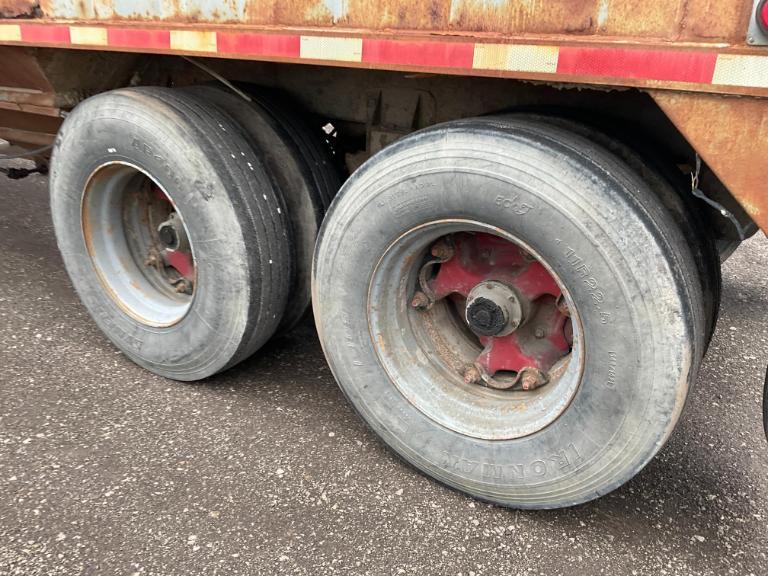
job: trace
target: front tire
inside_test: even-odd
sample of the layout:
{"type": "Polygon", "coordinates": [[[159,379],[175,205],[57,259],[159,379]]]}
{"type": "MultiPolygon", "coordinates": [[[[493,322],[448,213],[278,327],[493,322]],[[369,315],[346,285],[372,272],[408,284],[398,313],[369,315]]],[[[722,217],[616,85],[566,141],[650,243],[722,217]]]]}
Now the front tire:
{"type": "MultiPolygon", "coordinates": [[[[428,129],[405,138],[373,157],[344,185],[321,229],[313,269],[313,300],[318,331],[329,364],[344,393],[369,426],[404,459],[440,481],[484,500],[519,508],[551,508],[580,504],[613,490],[634,476],[660,449],[673,430],[698,369],[706,335],[703,297],[694,260],[680,230],[647,185],[624,163],[607,150],[566,130],[523,118],[506,117],[460,121],[428,129]],[[423,283],[424,265],[445,266],[453,255],[434,260],[436,242],[456,244],[481,237],[489,244],[508,242],[549,271],[571,306],[573,334],[571,349],[550,372],[577,378],[576,386],[563,385],[563,375],[534,390],[496,390],[494,378],[479,382],[460,367],[471,361],[472,340],[460,318],[439,311],[463,300],[454,296],[425,306],[414,293],[423,283]]],[[[471,251],[462,254],[463,270],[476,270],[479,264],[466,261],[471,251]]]]}
{"type": "Polygon", "coordinates": [[[57,241],[67,270],[78,295],[102,331],[133,361],[157,374],[179,380],[197,380],[215,374],[250,356],[274,334],[285,309],[290,279],[290,240],[284,205],[241,129],[216,107],[203,105],[186,94],[163,88],[129,88],[101,94],[81,103],[66,120],[55,142],[50,181],[51,207],[57,241]]]}

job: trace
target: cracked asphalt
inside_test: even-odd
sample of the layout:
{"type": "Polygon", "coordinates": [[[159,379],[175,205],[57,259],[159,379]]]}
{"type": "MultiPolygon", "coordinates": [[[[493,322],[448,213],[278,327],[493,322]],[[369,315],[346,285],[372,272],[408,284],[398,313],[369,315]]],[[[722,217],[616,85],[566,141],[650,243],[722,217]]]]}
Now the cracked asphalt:
{"type": "Polygon", "coordinates": [[[100,334],[75,296],[56,250],[47,202],[46,179],[40,175],[14,182],[0,176],[0,565],[2,575],[346,574],[351,575],[439,574],[452,575],[765,575],[768,571],[768,451],[761,423],[761,392],[768,356],[768,240],[761,234],[744,244],[724,266],[723,308],[716,335],[679,427],[659,456],[630,483],[600,500],[571,509],[546,512],[524,512],[488,506],[443,487],[402,464],[377,441],[347,406],[326,365],[311,325],[273,343],[236,368],[200,384],[182,384],[154,376],[129,362],[100,334]]]}

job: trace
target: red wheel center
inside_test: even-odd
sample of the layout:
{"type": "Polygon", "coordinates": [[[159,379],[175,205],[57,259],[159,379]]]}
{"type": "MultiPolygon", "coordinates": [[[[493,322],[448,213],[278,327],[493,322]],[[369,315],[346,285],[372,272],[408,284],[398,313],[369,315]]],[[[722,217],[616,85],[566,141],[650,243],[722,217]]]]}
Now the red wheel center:
{"type": "MultiPolygon", "coordinates": [[[[176,248],[164,247],[159,242],[159,254],[162,261],[165,266],[173,269],[182,277],[189,281],[195,282],[195,268],[192,254],[187,242],[177,242],[178,246],[176,248]]],[[[168,214],[174,214],[176,209],[174,204],[171,200],[158,186],[153,184],[152,189],[155,199],[167,205],[168,214]]],[[[175,231],[176,236],[187,235],[182,229],[175,231]]]]}
{"type": "Polygon", "coordinates": [[[435,300],[450,298],[462,311],[466,305],[466,300],[475,287],[485,282],[499,283],[512,289],[524,304],[527,311],[519,326],[504,336],[477,336],[484,348],[474,363],[491,376],[506,371],[518,373],[527,368],[534,368],[545,373],[570,351],[571,327],[569,318],[556,304],[562,293],[555,279],[543,265],[519,246],[491,234],[481,233],[461,233],[452,236],[454,251],[449,260],[442,262],[436,275],[429,284],[435,300]]]}

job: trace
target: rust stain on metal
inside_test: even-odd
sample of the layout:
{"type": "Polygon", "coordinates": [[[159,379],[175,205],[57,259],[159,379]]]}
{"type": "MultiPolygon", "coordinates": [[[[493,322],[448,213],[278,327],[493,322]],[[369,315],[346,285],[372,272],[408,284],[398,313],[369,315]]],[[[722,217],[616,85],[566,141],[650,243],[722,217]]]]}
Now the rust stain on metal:
{"type": "Polygon", "coordinates": [[[35,0],[0,0],[0,18],[33,18],[41,16],[39,1],[35,0]]]}
{"type": "Polygon", "coordinates": [[[659,91],[653,91],[652,95],[661,108],[760,228],[768,234],[768,191],[765,183],[766,161],[768,157],[768,100],[764,99],[731,97],[659,91]]]}
{"type": "Polygon", "coordinates": [[[483,0],[454,0],[452,9],[451,26],[460,30],[511,33],[527,32],[534,33],[560,33],[591,34],[596,32],[600,0],[565,0],[558,2],[549,2],[542,0],[533,0],[528,2],[512,1],[487,2],[483,0]]]}
{"type": "Polygon", "coordinates": [[[424,328],[431,341],[434,346],[434,350],[448,366],[458,374],[463,375],[466,367],[466,362],[449,343],[446,342],[437,324],[439,320],[437,312],[431,311],[426,311],[422,316],[424,328]]]}
{"type": "Polygon", "coordinates": [[[680,36],[680,30],[684,23],[689,0],[681,0],[665,2],[657,2],[652,5],[641,0],[634,0],[620,1],[614,0],[607,3],[607,16],[600,31],[606,35],[667,38],[672,39],[680,36]]]}
{"type": "Polygon", "coordinates": [[[9,46],[0,46],[0,61],[2,65],[0,69],[0,86],[2,90],[19,89],[29,93],[53,92],[53,88],[47,79],[34,52],[25,48],[9,46]]]}
{"type": "Polygon", "coordinates": [[[344,25],[355,27],[408,29],[421,30],[439,30],[448,28],[451,11],[451,0],[413,0],[409,2],[401,0],[349,0],[347,17],[342,21],[344,25]]]}
{"type": "Polygon", "coordinates": [[[748,0],[725,2],[721,0],[688,0],[684,4],[686,10],[681,16],[681,33],[680,38],[686,40],[725,40],[736,43],[743,43],[751,14],[752,2],[748,0]]]}

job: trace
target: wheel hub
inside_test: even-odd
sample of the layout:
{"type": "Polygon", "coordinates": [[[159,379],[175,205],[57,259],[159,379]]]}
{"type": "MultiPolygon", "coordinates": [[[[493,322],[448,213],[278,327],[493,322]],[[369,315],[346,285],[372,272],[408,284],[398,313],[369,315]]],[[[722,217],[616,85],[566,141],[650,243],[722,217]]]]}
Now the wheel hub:
{"type": "Polygon", "coordinates": [[[523,308],[519,297],[514,289],[500,282],[494,281],[487,281],[476,285],[468,294],[465,316],[470,329],[479,336],[491,337],[496,336],[503,336],[511,333],[523,323],[523,308]]]}
{"type": "MultiPolygon", "coordinates": [[[[370,334],[377,357],[389,379],[414,408],[448,429],[477,438],[498,440],[525,437],[552,423],[569,405],[580,385],[583,368],[583,336],[579,312],[541,255],[521,239],[493,226],[472,220],[444,219],[425,223],[402,234],[387,247],[373,271],[368,287],[367,314],[370,334]],[[469,295],[486,297],[501,309],[504,299],[481,292],[479,287],[496,282],[490,294],[514,294],[520,303],[521,314],[518,327],[507,335],[482,336],[473,331],[467,318],[469,295]],[[555,305],[560,294],[571,316],[566,318],[555,305]],[[573,332],[569,338],[565,333],[572,324],[573,332]]],[[[507,311],[506,321],[517,315],[507,311]]]]}
{"type": "Polygon", "coordinates": [[[430,260],[419,275],[422,290],[414,295],[411,305],[422,310],[429,310],[435,302],[446,299],[462,308],[462,316],[468,327],[478,338],[484,349],[464,371],[464,381],[484,384],[497,389],[520,388],[529,391],[550,381],[550,370],[570,352],[572,335],[569,318],[561,290],[554,278],[541,262],[517,245],[494,235],[482,233],[458,233],[440,240],[432,246],[431,253],[438,260],[430,260]]]}

